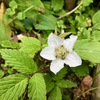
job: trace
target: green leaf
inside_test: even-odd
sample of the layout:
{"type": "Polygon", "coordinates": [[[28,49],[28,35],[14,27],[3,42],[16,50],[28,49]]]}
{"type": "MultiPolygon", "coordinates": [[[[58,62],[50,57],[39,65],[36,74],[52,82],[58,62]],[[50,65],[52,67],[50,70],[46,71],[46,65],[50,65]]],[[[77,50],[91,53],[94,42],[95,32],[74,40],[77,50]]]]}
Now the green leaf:
{"type": "Polygon", "coordinates": [[[18,7],[18,6],[15,0],[12,0],[9,4],[9,5],[13,11],[18,7]]]}
{"type": "Polygon", "coordinates": [[[57,83],[58,86],[62,88],[71,88],[76,86],[77,85],[69,80],[59,80],[57,83]]]}
{"type": "Polygon", "coordinates": [[[56,81],[62,79],[64,79],[62,78],[66,75],[64,74],[67,74],[67,68],[64,67],[64,68],[59,71],[56,75],[54,75],[53,79],[56,81]]]}
{"type": "Polygon", "coordinates": [[[24,20],[24,24],[26,29],[30,31],[31,30],[33,29],[33,19],[31,18],[27,18],[25,19],[24,20]]]}
{"type": "Polygon", "coordinates": [[[85,39],[81,40],[78,40],[75,44],[74,48],[77,53],[79,54],[82,59],[90,61],[94,63],[100,63],[100,42],[96,41],[89,40],[85,39]]]}
{"type": "Polygon", "coordinates": [[[27,8],[30,8],[28,7],[33,6],[33,9],[31,10],[38,10],[36,11],[43,10],[44,10],[44,6],[41,0],[27,0],[29,1],[25,0],[16,0],[16,2],[17,2],[19,6],[18,7],[19,10],[23,11],[27,8]]]}
{"type": "Polygon", "coordinates": [[[58,11],[62,9],[64,5],[64,0],[51,0],[51,7],[52,7],[54,11],[58,11]]]}
{"type": "Polygon", "coordinates": [[[14,11],[10,8],[9,7],[6,11],[6,14],[11,16],[15,14],[17,12],[14,11]]]}
{"type": "Polygon", "coordinates": [[[0,41],[10,39],[11,34],[11,30],[10,27],[5,25],[0,21],[0,41]]]}
{"type": "Polygon", "coordinates": [[[96,23],[93,27],[93,30],[99,30],[100,32],[100,23],[96,23]]]}
{"type": "Polygon", "coordinates": [[[98,10],[94,15],[92,18],[93,24],[100,23],[100,10],[98,10]]]}
{"type": "Polygon", "coordinates": [[[62,96],[61,91],[59,87],[55,86],[55,87],[50,94],[49,98],[47,99],[50,100],[62,100],[62,96]]]}
{"type": "Polygon", "coordinates": [[[12,0],[9,4],[9,7],[11,7],[6,10],[6,14],[11,16],[15,14],[16,13],[15,10],[16,10],[18,6],[16,2],[14,1],[16,0],[12,0]]]}
{"type": "Polygon", "coordinates": [[[0,77],[1,79],[4,75],[5,74],[4,71],[0,70],[0,77]]]}
{"type": "Polygon", "coordinates": [[[7,72],[10,74],[16,73],[14,72],[16,71],[12,68],[7,68],[7,72]]]}
{"type": "Polygon", "coordinates": [[[0,99],[3,100],[18,100],[18,99],[24,92],[28,83],[28,77],[27,79],[24,75],[18,74],[13,74],[15,75],[10,75],[1,79],[0,80],[0,99]]]}
{"type": "Polygon", "coordinates": [[[44,6],[41,0],[35,0],[31,1],[33,2],[34,9],[38,11],[40,11],[44,10],[44,6]]]}
{"type": "Polygon", "coordinates": [[[22,43],[21,42],[21,47],[20,51],[26,53],[31,57],[33,58],[36,52],[37,53],[40,49],[40,47],[41,45],[39,40],[35,38],[30,37],[26,37],[21,39],[22,43]]]}
{"type": "Polygon", "coordinates": [[[93,0],[87,0],[83,2],[83,6],[86,7],[90,5],[92,2],[93,4],[93,0]]]}
{"type": "Polygon", "coordinates": [[[77,67],[73,67],[71,68],[76,74],[80,76],[84,76],[89,75],[89,68],[87,64],[82,64],[82,65],[77,67]]]}
{"type": "Polygon", "coordinates": [[[25,24],[21,23],[23,22],[17,19],[15,21],[14,19],[15,28],[22,31],[22,32],[26,32],[24,25],[25,24]]]}
{"type": "Polygon", "coordinates": [[[17,70],[19,72],[26,74],[30,74],[34,73],[37,69],[36,63],[30,58],[25,54],[20,52],[17,50],[3,49],[1,50],[0,51],[2,56],[4,60],[5,59],[7,65],[9,65],[13,68],[17,70]]]}
{"type": "Polygon", "coordinates": [[[45,7],[46,10],[51,10],[51,1],[43,1],[43,3],[45,7]]]}
{"type": "Polygon", "coordinates": [[[92,35],[91,35],[94,40],[100,40],[100,31],[96,30],[95,29],[92,33],[92,35]]]}
{"type": "Polygon", "coordinates": [[[37,73],[33,75],[29,81],[29,85],[28,90],[29,94],[28,95],[30,99],[31,100],[46,100],[46,87],[44,79],[42,75],[43,74],[37,73]]]}
{"type": "Polygon", "coordinates": [[[8,40],[4,40],[3,42],[2,40],[1,46],[7,48],[14,48],[12,49],[16,48],[16,49],[20,48],[20,45],[16,42],[15,42],[8,40]]]}
{"type": "Polygon", "coordinates": [[[36,16],[36,22],[38,23],[34,23],[34,25],[36,29],[45,30],[55,30],[56,25],[57,21],[57,20],[53,15],[49,14],[40,14],[36,16]]]}
{"type": "Polygon", "coordinates": [[[25,19],[25,17],[26,17],[24,12],[19,12],[17,16],[18,19],[21,20],[25,19]]]}
{"type": "Polygon", "coordinates": [[[46,82],[46,86],[47,94],[49,92],[54,88],[55,84],[52,80],[52,77],[48,74],[44,76],[45,82],[46,82]]]}

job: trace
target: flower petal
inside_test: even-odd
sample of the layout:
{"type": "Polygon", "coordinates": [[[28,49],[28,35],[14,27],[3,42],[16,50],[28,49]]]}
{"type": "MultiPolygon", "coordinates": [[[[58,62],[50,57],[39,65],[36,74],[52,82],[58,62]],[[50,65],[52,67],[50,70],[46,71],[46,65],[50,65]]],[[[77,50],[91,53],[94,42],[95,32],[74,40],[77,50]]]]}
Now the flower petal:
{"type": "Polygon", "coordinates": [[[74,67],[78,66],[82,64],[82,61],[78,54],[75,52],[71,52],[73,53],[68,54],[65,60],[65,64],[69,65],[70,67],[74,67]]]}
{"type": "Polygon", "coordinates": [[[47,47],[45,48],[40,52],[40,56],[46,59],[51,60],[55,60],[56,59],[55,54],[55,48],[51,47],[47,47]]]}
{"type": "Polygon", "coordinates": [[[54,73],[57,74],[64,66],[64,60],[58,59],[57,59],[51,62],[50,70],[54,73]]]}
{"type": "Polygon", "coordinates": [[[72,50],[76,40],[77,40],[78,37],[73,35],[71,35],[69,39],[64,40],[63,44],[66,49],[70,52],[72,52],[72,50]]]}
{"type": "Polygon", "coordinates": [[[48,45],[54,47],[58,47],[56,46],[62,45],[63,41],[63,39],[61,39],[61,38],[57,36],[52,33],[51,33],[48,38],[48,45]]]}

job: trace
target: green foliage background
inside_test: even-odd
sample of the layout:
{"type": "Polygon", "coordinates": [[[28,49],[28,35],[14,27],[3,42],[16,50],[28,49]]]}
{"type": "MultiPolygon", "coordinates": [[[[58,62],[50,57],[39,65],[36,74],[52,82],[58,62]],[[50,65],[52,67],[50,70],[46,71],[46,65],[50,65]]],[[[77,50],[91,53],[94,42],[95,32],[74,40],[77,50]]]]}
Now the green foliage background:
{"type": "MultiPolygon", "coordinates": [[[[100,5],[100,1],[97,5],[99,6],[95,6],[98,1],[96,2],[92,0],[84,0],[83,4],[75,11],[70,15],[61,19],[59,17],[69,12],[69,10],[65,8],[65,1],[63,0],[7,0],[6,2],[5,0],[6,7],[6,11],[4,15],[2,20],[3,20],[5,24],[4,25],[0,19],[0,52],[1,56],[0,77],[0,100],[56,100],[70,100],[73,98],[75,99],[76,97],[71,96],[74,94],[71,91],[71,89],[77,87],[80,83],[78,80],[82,81],[82,78],[87,75],[91,74],[91,68],[96,66],[95,65],[100,62],[100,9],[99,11],[100,5]],[[50,62],[41,58],[39,54],[42,49],[47,45],[47,39],[49,35],[52,32],[63,38],[67,38],[70,34],[77,35],[78,39],[75,44],[74,49],[80,56],[81,57],[83,61],[82,65],[74,68],[70,68],[66,65],[60,72],[55,75],[49,70],[50,62]],[[16,34],[17,35],[23,33],[24,33],[27,37],[20,39],[20,42],[17,42],[11,41],[11,37],[12,33],[16,34]],[[64,33],[62,34],[63,29],[64,33]]],[[[80,3],[82,1],[78,0],[77,1],[75,6],[74,4],[74,7],[80,3]]]]}

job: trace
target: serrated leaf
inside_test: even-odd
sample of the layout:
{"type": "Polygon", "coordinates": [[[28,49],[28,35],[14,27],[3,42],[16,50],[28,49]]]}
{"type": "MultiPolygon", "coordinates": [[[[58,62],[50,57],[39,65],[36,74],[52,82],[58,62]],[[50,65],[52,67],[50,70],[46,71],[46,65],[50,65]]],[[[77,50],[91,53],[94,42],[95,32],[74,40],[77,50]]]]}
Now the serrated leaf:
{"type": "Polygon", "coordinates": [[[84,64],[82,64],[82,65],[77,67],[73,67],[71,68],[76,74],[80,76],[84,76],[89,75],[89,69],[88,65],[84,64]]]}
{"type": "Polygon", "coordinates": [[[57,20],[53,15],[49,14],[40,14],[36,16],[36,22],[37,22],[39,23],[34,23],[34,25],[36,29],[45,30],[55,30],[56,25],[57,21],[57,20]]]}
{"type": "Polygon", "coordinates": [[[84,40],[80,40],[76,41],[74,48],[77,53],[79,54],[82,59],[90,61],[93,63],[100,63],[100,42],[91,40],[87,40],[83,39],[84,40]]]}
{"type": "Polygon", "coordinates": [[[55,84],[52,80],[52,77],[49,75],[45,75],[44,78],[46,83],[46,87],[47,93],[49,92],[54,88],[55,84]]]}
{"type": "Polygon", "coordinates": [[[17,50],[3,49],[1,50],[0,51],[2,56],[4,60],[5,59],[7,65],[9,65],[13,68],[17,70],[19,72],[26,74],[30,74],[34,73],[37,69],[36,63],[30,58],[25,54],[20,52],[17,50]]]}
{"type": "Polygon", "coordinates": [[[76,84],[69,80],[59,80],[57,83],[58,86],[62,88],[71,88],[76,86],[76,84]]]}
{"type": "Polygon", "coordinates": [[[46,87],[44,79],[42,75],[43,74],[37,73],[33,75],[29,81],[29,85],[28,90],[29,94],[28,95],[30,99],[31,100],[46,100],[46,87]]]}
{"type": "Polygon", "coordinates": [[[57,80],[64,79],[62,78],[66,75],[64,74],[67,74],[67,69],[65,67],[63,68],[55,75],[54,75],[53,79],[57,81],[57,80]]]}
{"type": "Polygon", "coordinates": [[[98,10],[93,16],[92,18],[93,24],[100,23],[100,10],[98,10]]]}
{"type": "Polygon", "coordinates": [[[20,48],[20,45],[16,42],[15,42],[8,40],[4,40],[6,41],[2,41],[1,46],[7,48],[14,48],[12,49],[16,48],[16,49],[20,48]]]}
{"type": "Polygon", "coordinates": [[[64,0],[51,0],[51,7],[52,7],[54,11],[58,11],[62,9],[64,4],[64,0]]]}
{"type": "Polygon", "coordinates": [[[10,75],[1,79],[0,80],[0,99],[3,100],[18,100],[18,99],[24,92],[28,83],[28,78],[26,78],[26,76],[19,74],[13,74],[15,75],[10,75]]]}
{"type": "Polygon", "coordinates": [[[30,37],[26,37],[21,39],[22,43],[21,42],[21,47],[20,51],[26,53],[31,57],[33,58],[36,52],[37,53],[40,49],[40,47],[41,45],[39,40],[35,38],[30,37]]]}
{"type": "Polygon", "coordinates": [[[50,100],[62,100],[62,96],[61,91],[59,87],[55,86],[55,87],[50,94],[49,98],[47,99],[50,100]]]}

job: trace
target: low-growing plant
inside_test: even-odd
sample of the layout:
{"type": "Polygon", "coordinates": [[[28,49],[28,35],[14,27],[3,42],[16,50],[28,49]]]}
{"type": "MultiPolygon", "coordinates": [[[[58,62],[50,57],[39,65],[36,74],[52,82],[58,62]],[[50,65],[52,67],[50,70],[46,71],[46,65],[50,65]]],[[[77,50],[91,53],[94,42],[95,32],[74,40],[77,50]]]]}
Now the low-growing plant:
{"type": "Polygon", "coordinates": [[[11,0],[5,13],[3,17],[4,22],[0,21],[0,33],[1,31],[0,40],[0,47],[1,61],[0,59],[1,64],[0,69],[0,100],[77,100],[81,97],[85,97],[86,92],[88,94],[90,88],[85,90],[82,84],[83,77],[91,75],[92,71],[91,71],[96,64],[100,63],[100,19],[99,21],[100,15],[100,11],[93,6],[93,0],[88,0],[76,1],[77,7],[70,11],[64,8],[64,0],[50,0],[52,1],[44,0],[31,0],[27,1],[23,0],[11,0]],[[25,37],[21,38],[22,39],[16,38],[20,41],[15,42],[11,40],[11,34],[12,30],[17,34],[15,35],[22,34],[18,32],[24,32],[25,37]],[[90,8],[93,7],[93,9],[90,8]]]}

